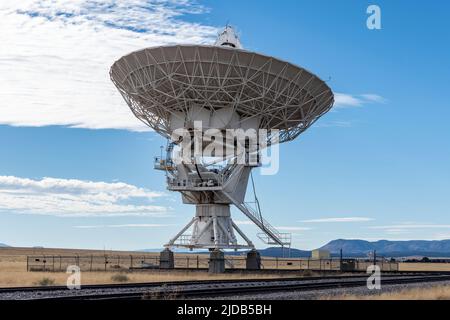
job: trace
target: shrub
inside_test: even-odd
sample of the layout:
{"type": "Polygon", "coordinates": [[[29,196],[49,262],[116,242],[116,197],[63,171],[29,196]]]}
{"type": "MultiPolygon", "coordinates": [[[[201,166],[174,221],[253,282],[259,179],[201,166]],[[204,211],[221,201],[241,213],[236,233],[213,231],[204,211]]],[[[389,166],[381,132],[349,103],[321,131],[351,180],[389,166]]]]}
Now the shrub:
{"type": "Polygon", "coordinates": [[[45,277],[40,280],[34,283],[35,285],[42,286],[49,286],[54,285],[55,281],[56,280],[46,277],[45,277]]]}
{"type": "Polygon", "coordinates": [[[313,271],[311,270],[303,270],[303,276],[308,277],[312,277],[313,275],[313,271]]]}
{"type": "Polygon", "coordinates": [[[113,274],[115,275],[111,276],[111,280],[115,282],[127,282],[129,281],[129,277],[125,274],[113,274]]]}

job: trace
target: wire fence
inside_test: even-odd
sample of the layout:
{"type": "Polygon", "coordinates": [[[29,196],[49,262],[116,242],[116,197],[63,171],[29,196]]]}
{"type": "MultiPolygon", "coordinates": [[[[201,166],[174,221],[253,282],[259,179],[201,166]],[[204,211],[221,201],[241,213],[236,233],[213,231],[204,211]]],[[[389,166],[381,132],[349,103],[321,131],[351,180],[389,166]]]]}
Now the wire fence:
{"type": "MultiPolygon", "coordinates": [[[[27,256],[27,271],[38,271],[65,272],[69,266],[77,265],[81,271],[115,271],[139,269],[160,269],[160,260],[159,255],[84,255],[82,256],[42,255],[40,256],[27,256]]],[[[366,271],[367,267],[375,264],[374,260],[362,259],[342,259],[338,258],[322,259],[290,258],[281,258],[261,257],[261,268],[267,270],[295,270],[328,271],[366,271]]],[[[206,269],[209,265],[209,255],[205,254],[188,254],[181,256],[174,255],[174,269],[206,269]]],[[[226,256],[225,263],[225,269],[242,270],[246,269],[246,256],[226,256]]],[[[398,263],[379,258],[375,263],[380,267],[381,271],[398,271],[398,263]]]]}
{"type": "Polygon", "coordinates": [[[50,256],[43,255],[41,256],[27,256],[27,271],[52,271],[57,272],[66,271],[68,266],[77,265],[81,271],[109,271],[125,269],[131,269],[137,267],[152,267],[159,268],[159,256],[119,255],[94,255],[80,256],[78,255],[72,256],[52,255],[50,256]]]}

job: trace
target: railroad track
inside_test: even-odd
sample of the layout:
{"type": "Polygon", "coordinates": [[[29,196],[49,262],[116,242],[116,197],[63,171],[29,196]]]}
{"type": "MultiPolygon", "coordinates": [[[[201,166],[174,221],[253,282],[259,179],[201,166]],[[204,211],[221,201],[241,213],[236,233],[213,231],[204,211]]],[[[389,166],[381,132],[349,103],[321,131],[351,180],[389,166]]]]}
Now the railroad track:
{"type": "MultiPolygon", "coordinates": [[[[144,287],[153,288],[151,287],[182,285],[194,285],[207,283],[212,284],[220,284],[224,283],[228,284],[237,283],[245,283],[259,281],[271,282],[283,280],[284,281],[296,281],[304,279],[307,280],[334,279],[343,279],[359,277],[355,275],[348,275],[344,276],[338,275],[333,275],[331,276],[321,276],[298,278],[300,277],[282,278],[278,277],[263,279],[233,279],[225,280],[227,279],[215,280],[188,280],[156,282],[132,283],[110,284],[82,285],[82,290],[93,289],[109,289],[111,288],[116,289],[127,288],[144,287]]],[[[0,294],[4,293],[21,292],[44,291],[49,291],[70,290],[65,286],[43,286],[39,287],[33,286],[28,287],[8,287],[0,288],[0,294]]]]}
{"type": "MultiPolygon", "coordinates": [[[[208,283],[212,284],[221,283],[242,283],[260,281],[268,282],[281,281],[279,280],[288,281],[310,280],[333,279],[347,279],[361,277],[368,277],[364,272],[362,275],[356,273],[352,275],[337,275],[302,277],[304,278],[297,277],[290,277],[282,278],[278,277],[262,279],[233,279],[225,280],[227,279],[215,280],[187,280],[175,281],[153,282],[135,283],[105,284],[82,285],[82,290],[93,289],[125,288],[144,287],[156,287],[165,285],[169,286],[178,285],[191,285],[208,283]]],[[[27,287],[6,287],[0,288],[0,294],[4,293],[21,292],[43,291],[47,291],[70,290],[65,286],[31,286],[27,287]]],[[[385,277],[403,276],[446,275],[450,275],[450,273],[440,272],[398,272],[394,273],[384,274],[385,277]]]]}
{"type": "MultiPolygon", "coordinates": [[[[328,277],[293,278],[279,279],[213,280],[146,283],[141,283],[110,285],[97,285],[83,286],[81,290],[70,290],[62,286],[56,286],[39,288],[33,287],[0,289],[0,299],[16,299],[49,300],[114,300],[125,299],[129,300],[144,299],[177,299],[201,297],[205,296],[214,297],[287,291],[300,290],[304,291],[311,290],[366,286],[367,276],[330,276],[328,277]]],[[[443,281],[450,280],[450,274],[413,274],[406,275],[382,275],[381,281],[383,285],[443,281]]]]}

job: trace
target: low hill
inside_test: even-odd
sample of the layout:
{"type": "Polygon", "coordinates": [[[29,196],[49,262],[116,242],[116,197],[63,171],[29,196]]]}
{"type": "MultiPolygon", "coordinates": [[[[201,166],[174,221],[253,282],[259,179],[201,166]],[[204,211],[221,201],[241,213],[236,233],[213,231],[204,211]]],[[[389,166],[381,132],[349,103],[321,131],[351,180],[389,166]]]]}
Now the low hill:
{"type": "MultiPolygon", "coordinates": [[[[435,257],[450,257],[450,240],[431,241],[423,240],[396,241],[382,240],[372,242],[364,240],[342,239],[337,239],[330,242],[320,248],[321,249],[330,251],[332,256],[338,257],[342,248],[344,257],[367,257],[367,255],[375,250],[379,256],[394,257],[420,256],[435,257]]],[[[289,256],[288,249],[284,247],[284,251],[279,247],[270,247],[258,250],[262,257],[285,257],[289,256]]],[[[311,256],[311,251],[292,248],[290,250],[290,257],[297,258],[306,258],[311,256]]],[[[173,249],[177,253],[188,253],[207,254],[208,250],[196,250],[190,251],[186,249],[173,249]]],[[[247,251],[227,251],[226,255],[245,255],[247,251]]],[[[163,249],[146,249],[138,251],[151,252],[159,252],[163,249]]]]}
{"type": "Polygon", "coordinates": [[[345,256],[364,256],[373,251],[376,250],[378,255],[395,256],[419,256],[442,257],[450,257],[450,240],[437,240],[433,241],[421,240],[397,241],[381,240],[372,242],[363,240],[357,240],[337,239],[339,240],[334,240],[323,246],[321,249],[328,250],[333,254],[338,254],[341,248],[345,256]]]}
{"type": "Polygon", "coordinates": [[[306,258],[311,256],[311,251],[303,250],[301,250],[293,248],[290,249],[284,248],[284,253],[282,248],[278,247],[270,247],[268,248],[259,250],[261,256],[270,257],[287,257],[288,255],[289,250],[290,252],[290,257],[295,258],[306,258]]]}

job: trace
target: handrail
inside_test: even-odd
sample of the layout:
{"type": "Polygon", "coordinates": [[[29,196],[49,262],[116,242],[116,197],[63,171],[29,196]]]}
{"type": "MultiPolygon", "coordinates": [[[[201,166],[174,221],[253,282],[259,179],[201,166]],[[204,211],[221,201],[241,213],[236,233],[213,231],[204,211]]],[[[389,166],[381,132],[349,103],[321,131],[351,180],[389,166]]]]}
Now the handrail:
{"type": "Polygon", "coordinates": [[[225,192],[224,193],[232,202],[238,208],[263,231],[275,242],[281,246],[290,245],[290,243],[284,243],[282,240],[282,234],[279,232],[264,219],[256,214],[252,208],[248,206],[244,203],[239,203],[231,196],[225,192]]]}
{"type": "Polygon", "coordinates": [[[179,179],[167,177],[167,182],[170,186],[177,187],[188,187],[192,188],[199,187],[219,187],[223,185],[223,181],[221,176],[219,175],[218,174],[217,178],[205,178],[201,179],[197,178],[193,179],[179,179]]]}

